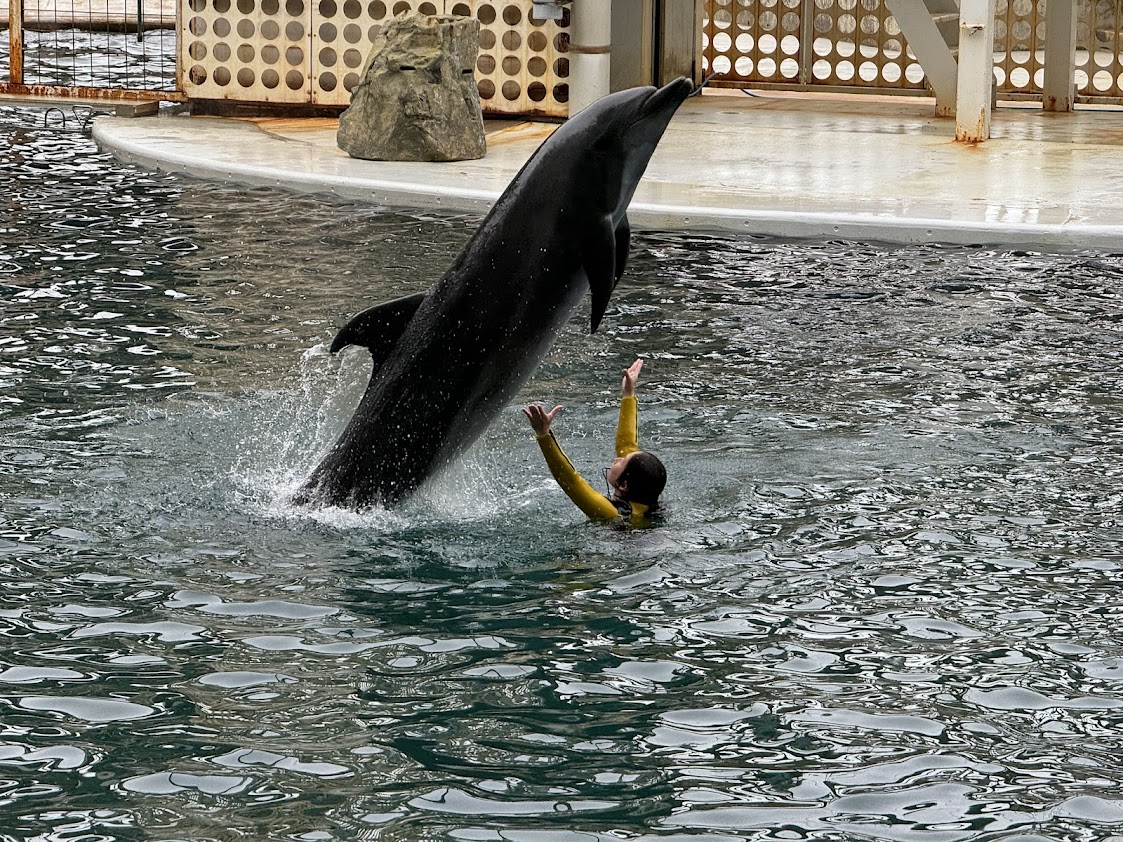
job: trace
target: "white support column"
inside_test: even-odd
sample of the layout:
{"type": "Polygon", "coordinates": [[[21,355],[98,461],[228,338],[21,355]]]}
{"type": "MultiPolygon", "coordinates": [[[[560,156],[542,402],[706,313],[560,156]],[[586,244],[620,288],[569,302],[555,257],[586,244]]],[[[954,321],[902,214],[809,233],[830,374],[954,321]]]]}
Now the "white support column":
{"type": "Polygon", "coordinates": [[[602,96],[610,93],[611,39],[612,7],[611,0],[574,0],[571,12],[569,57],[570,65],[569,83],[570,87],[569,114],[574,115],[602,96]]]}
{"type": "Polygon", "coordinates": [[[961,0],[956,119],[956,141],[975,143],[985,141],[990,135],[992,91],[994,84],[994,50],[993,43],[995,0],[961,0]]]}
{"type": "Polygon", "coordinates": [[[923,70],[928,81],[936,95],[936,116],[950,117],[956,114],[957,76],[956,60],[944,40],[923,0],[886,0],[886,5],[899,25],[923,70]]]}
{"type": "Polygon", "coordinates": [[[1047,0],[1046,11],[1045,63],[1044,69],[1043,111],[1069,112],[1073,110],[1075,95],[1075,67],[1077,4],[1072,0],[1047,0]]]}

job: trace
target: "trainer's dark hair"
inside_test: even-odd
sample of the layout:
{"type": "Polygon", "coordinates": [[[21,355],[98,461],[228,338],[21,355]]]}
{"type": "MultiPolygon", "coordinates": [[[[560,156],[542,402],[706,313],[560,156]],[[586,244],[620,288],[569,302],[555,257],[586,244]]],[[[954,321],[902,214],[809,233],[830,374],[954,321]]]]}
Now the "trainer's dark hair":
{"type": "Polygon", "coordinates": [[[626,500],[651,507],[658,506],[658,499],[666,484],[667,475],[665,467],[657,457],[645,451],[639,451],[629,459],[617,482],[626,484],[626,490],[623,496],[626,500]]]}

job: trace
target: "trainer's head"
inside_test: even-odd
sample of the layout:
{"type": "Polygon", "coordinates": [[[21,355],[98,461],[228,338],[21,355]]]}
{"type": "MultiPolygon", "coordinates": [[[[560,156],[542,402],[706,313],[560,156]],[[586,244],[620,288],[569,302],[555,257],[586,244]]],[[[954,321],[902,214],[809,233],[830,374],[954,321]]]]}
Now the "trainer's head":
{"type": "Polygon", "coordinates": [[[644,451],[636,451],[624,457],[616,458],[606,473],[609,484],[621,499],[651,507],[658,505],[658,499],[666,484],[666,469],[660,460],[652,454],[644,451]]]}

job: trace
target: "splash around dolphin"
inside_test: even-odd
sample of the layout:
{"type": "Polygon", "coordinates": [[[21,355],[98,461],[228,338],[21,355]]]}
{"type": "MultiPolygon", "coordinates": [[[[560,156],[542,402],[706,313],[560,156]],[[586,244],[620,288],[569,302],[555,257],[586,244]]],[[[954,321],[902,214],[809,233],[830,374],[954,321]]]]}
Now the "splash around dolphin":
{"type": "Polygon", "coordinates": [[[591,292],[591,331],[595,333],[626,263],[631,234],[626,211],[653,152],[676,110],[694,88],[682,77],[662,88],[642,87],[603,96],[557,129],[522,167],[442,278],[429,290],[372,307],[355,316],[339,332],[331,346],[332,354],[349,345],[368,347],[374,363],[370,382],[347,427],[293,499],[298,504],[361,508],[398,503],[416,491],[423,482],[464,452],[527,382],[586,293],[591,292]]]}

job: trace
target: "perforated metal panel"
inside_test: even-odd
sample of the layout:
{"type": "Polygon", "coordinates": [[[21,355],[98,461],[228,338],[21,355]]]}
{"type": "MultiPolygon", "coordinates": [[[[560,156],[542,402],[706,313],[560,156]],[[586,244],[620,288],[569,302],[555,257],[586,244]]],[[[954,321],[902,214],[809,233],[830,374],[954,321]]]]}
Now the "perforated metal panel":
{"type": "Polygon", "coordinates": [[[475,73],[484,111],[491,113],[565,116],[568,112],[568,15],[559,21],[532,18],[530,0],[270,0],[183,0],[180,45],[180,83],[189,98],[256,102],[347,106],[352,88],[358,83],[374,38],[386,22],[403,13],[474,16],[481,21],[480,52],[475,73]]]}
{"type": "Polygon", "coordinates": [[[718,73],[718,81],[733,84],[768,84],[840,86],[864,88],[924,89],[923,72],[894,18],[881,0],[707,0],[703,25],[703,62],[707,73],[718,73]]]}

